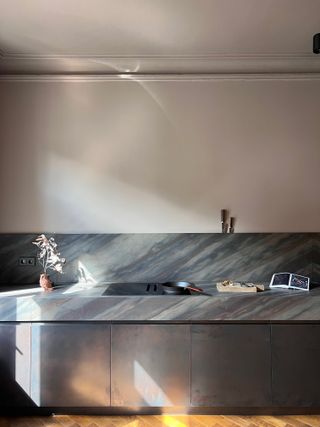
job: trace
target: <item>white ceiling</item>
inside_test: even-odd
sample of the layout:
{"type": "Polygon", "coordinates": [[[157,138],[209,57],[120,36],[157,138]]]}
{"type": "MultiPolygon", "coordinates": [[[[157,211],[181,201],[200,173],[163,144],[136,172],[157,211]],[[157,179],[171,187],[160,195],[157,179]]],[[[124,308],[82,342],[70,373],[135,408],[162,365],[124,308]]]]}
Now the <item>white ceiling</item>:
{"type": "MultiPolygon", "coordinates": [[[[218,58],[263,58],[275,60],[289,59],[309,61],[309,66],[304,61],[304,67],[312,67],[320,63],[320,58],[312,54],[312,35],[320,31],[320,0],[0,0],[0,43],[2,71],[14,71],[14,67],[30,67],[42,64],[50,58],[51,62],[45,65],[55,71],[55,67],[70,71],[74,68],[81,67],[88,57],[111,58],[132,58],[177,58],[190,57],[203,59],[218,58]],[[62,58],[74,60],[63,63],[62,58]]],[[[129,68],[135,64],[129,61],[129,68]]],[[[110,68],[110,63],[104,65],[110,68]]]]}

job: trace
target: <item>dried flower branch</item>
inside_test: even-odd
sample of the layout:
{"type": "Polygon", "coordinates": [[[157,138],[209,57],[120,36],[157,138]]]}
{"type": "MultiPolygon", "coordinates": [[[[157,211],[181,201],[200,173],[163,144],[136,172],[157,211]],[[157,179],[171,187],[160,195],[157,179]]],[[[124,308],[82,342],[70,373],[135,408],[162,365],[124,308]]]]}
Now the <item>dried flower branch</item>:
{"type": "Polygon", "coordinates": [[[53,237],[48,239],[44,234],[40,234],[33,243],[39,248],[39,252],[37,256],[44,270],[44,274],[49,269],[56,271],[60,273],[63,273],[62,269],[64,264],[65,264],[66,260],[60,256],[60,254],[57,249],[57,245],[53,237]]]}

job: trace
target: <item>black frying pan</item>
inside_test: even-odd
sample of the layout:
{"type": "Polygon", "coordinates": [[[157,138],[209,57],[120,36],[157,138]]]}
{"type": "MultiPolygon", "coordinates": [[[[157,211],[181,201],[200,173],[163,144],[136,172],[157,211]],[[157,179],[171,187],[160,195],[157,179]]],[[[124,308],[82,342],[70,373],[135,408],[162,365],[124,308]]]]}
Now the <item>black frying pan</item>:
{"type": "Polygon", "coordinates": [[[187,290],[188,291],[192,291],[196,292],[203,293],[203,289],[197,287],[192,283],[185,281],[169,281],[171,282],[166,282],[162,284],[166,293],[171,294],[185,294],[187,290]]]}

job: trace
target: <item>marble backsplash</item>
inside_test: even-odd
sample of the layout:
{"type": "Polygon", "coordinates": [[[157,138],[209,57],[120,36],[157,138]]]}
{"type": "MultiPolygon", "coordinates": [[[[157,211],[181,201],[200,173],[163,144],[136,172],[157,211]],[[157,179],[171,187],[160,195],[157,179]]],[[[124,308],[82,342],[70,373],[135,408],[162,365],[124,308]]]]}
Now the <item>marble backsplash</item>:
{"type": "MultiPolygon", "coordinates": [[[[56,283],[72,283],[80,280],[99,283],[104,281],[125,282],[161,282],[169,280],[214,281],[229,279],[245,281],[269,281],[273,272],[288,271],[310,276],[315,281],[320,281],[320,233],[266,233],[232,234],[188,233],[184,234],[55,234],[54,236],[62,256],[67,259],[63,275],[54,274],[50,275],[56,283]]],[[[19,257],[36,256],[37,248],[31,243],[37,234],[0,234],[0,285],[37,283],[42,266],[20,266],[18,262],[19,257]]]]}

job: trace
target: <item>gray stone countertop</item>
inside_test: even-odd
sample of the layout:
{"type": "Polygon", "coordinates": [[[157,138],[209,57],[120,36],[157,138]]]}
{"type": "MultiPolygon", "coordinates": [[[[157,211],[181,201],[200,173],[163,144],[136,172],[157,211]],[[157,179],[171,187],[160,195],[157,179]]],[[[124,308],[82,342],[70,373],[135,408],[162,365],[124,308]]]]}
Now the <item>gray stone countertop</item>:
{"type": "Polygon", "coordinates": [[[43,292],[39,286],[1,286],[0,291],[0,321],[5,322],[13,321],[22,322],[71,321],[142,322],[183,322],[187,323],[198,322],[281,322],[320,322],[320,287],[313,288],[309,292],[293,290],[267,289],[263,292],[253,293],[218,293],[215,283],[196,283],[211,295],[175,296],[164,295],[152,296],[137,295],[133,296],[102,296],[108,287],[108,283],[91,285],[84,284],[64,285],[58,286],[51,292],[43,292]]]}

